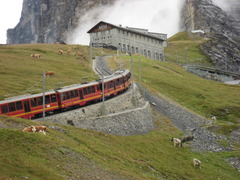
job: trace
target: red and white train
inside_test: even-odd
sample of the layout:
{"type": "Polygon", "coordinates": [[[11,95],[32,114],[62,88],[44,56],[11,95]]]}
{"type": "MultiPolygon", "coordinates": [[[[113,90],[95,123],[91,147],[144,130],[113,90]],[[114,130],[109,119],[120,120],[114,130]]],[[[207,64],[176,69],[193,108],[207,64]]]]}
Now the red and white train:
{"type": "MultiPolygon", "coordinates": [[[[80,107],[90,103],[102,100],[102,80],[99,80],[85,84],[77,84],[65,87],[50,91],[45,93],[45,110],[46,114],[57,112],[71,108],[79,106],[80,107]]],[[[21,96],[12,98],[6,100],[0,101],[0,114],[14,117],[18,117],[28,119],[37,118],[42,116],[43,110],[43,93],[38,94],[21,96]]],[[[115,96],[129,88],[131,84],[131,73],[127,70],[116,71],[113,75],[104,78],[104,98],[115,96]]]]}

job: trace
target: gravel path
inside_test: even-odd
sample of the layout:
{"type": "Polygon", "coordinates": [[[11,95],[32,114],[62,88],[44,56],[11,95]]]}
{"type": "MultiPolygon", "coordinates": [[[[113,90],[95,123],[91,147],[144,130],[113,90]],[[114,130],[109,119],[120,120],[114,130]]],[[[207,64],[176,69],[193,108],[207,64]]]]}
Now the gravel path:
{"type": "Polygon", "coordinates": [[[208,151],[217,152],[222,151],[231,150],[231,148],[222,146],[217,142],[220,140],[226,140],[226,137],[224,136],[217,135],[207,130],[202,126],[207,125],[208,125],[212,123],[213,122],[200,116],[183,107],[169,99],[159,94],[159,96],[154,95],[148,91],[144,88],[138,85],[140,89],[141,88],[145,95],[145,99],[150,102],[157,111],[161,113],[165,116],[171,119],[172,122],[174,126],[175,126],[185,133],[185,137],[186,136],[194,135],[194,139],[192,142],[192,148],[194,151],[203,152],[208,151]]]}

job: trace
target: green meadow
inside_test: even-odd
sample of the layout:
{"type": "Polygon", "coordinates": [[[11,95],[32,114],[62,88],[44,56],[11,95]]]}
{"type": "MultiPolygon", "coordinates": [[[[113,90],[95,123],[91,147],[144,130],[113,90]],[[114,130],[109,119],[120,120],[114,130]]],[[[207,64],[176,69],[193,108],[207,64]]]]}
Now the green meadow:
{"type": "MultiPolygon", "coordinates": [[[[151,132],[145,135],[131,136],[116,136],[69,126],[47,123],[43,124],[58,128],[48,128],[46,136],[39,133],[25,133],[21,131],[25,126],[42,124],[38,122],[8,117],[0,116],[0,179],[37,179],[50,180],[71,179],[127,179],[150,180],[165,179],[214,180],[218,179],[239,180],[239,172],[224,160],[230,157],[240,157],[240,151],[239,144],[234,144],[234,151],[214,153],[210,152],[200,153],[191,151],[189,144],[185,144],[183,148],[175,148],[170,140],[173,137],[179,137],[183,134],[172,125],[170,120],[153,110],[154,128],[151,132]],[[192,162],[193,158],[201,159],[202,169],[195,169],[192,162]]],[[[187,72],[184,67],[179,65],[176,53],[185,62],[183,50],[188,50],[188,59],[204,58],[204,63],[209,63],[208,59],[203,55],[199,49],[202,39],[193,39],[182,32],[168,41],[169,46],[166,48],[167,62],[162,62],[148,59],[139,55],[132,56],[133,62],[134,78],[136,82],[141,83],[152,92],[160,96],[169,98],[196,113],[208,118],[212,116],[218,117],[215,124],[207,129],[220,134],[229,135],[234,129],[239,129],[240,113],[240,86],[234,86],[204,79],[187,72]]],[[[48,90],[61,86],[93,80],[98,78],[91,69],[92,62],[89,58],[90,51],[87,46],[71,45],[72,50],[71,54],[56,54],[59,49],[66,51],[69,46],[65,45],[33,44],[29,45],[14,45],[0,46],[0,99],[17,95],[40,92],[42,85],[42,72],[47,71],[54,71],[56,76],[46,79],[48,90]],[[38,60],[29,56],[34,53],[42,53],[42,59],[38,60]]],[[[122,62],[122,67],[131,69],[131,56],[121,56],[107,59],[112,69],[117,69],[122,62]]],[[[106,55],[117,53],[109,50],[95,49],[93,56],[106,55]]],[[[228,142],[220,142],[227,146],[228,142]]]]}

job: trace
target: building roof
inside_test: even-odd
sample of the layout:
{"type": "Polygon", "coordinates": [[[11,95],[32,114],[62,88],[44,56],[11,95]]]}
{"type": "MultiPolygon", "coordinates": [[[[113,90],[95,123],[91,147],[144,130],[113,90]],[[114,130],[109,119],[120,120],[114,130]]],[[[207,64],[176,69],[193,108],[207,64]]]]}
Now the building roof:
{"type": "Polygon", "coordinates": [[[87,32],[88,33],[92,33],[96,32],[97,28],[101,25],[101,26],[104,25],[109,25],[110,27],[111,28],[101,29],[101,31],[104,31],[110,29],[115,28],[123,30],[134,33],[142,35],[148,37],[164,41],[167,39],[161,37],[161,35],[166,36],[167,36],[167,34],[157,33],[148,32],[148,29],[135,28],[131,27],[123,27],[120,25],[116,25],[102,21],[101,21],[98,23],[87,32]]]}

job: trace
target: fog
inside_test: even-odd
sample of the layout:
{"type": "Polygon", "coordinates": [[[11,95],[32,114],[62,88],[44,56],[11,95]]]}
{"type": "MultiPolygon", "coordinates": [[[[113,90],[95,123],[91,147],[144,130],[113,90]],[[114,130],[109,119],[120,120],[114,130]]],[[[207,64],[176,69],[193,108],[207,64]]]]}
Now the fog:
{"type": "Polygon", "coordinates": [[[234,5],[239,4],[239,0],[212,0],[214,4],[218,6],[224,10],[225,11],[231,11],[232,8],[235,8],[234,5]]]}
{"type": "Polygon", "coordinates": [[[125,0],[119,0],[114,6],[100,7],[80,18],[82,19],[79,22],[79,26],[73,31],[69,33],[67,43],[74,44],[89,44],[89,36],[86,32],[89,30],[100,21],[103,21],[117,25],[132,27],[148,29],[152,32],[155,32],[167,34],[169,38],[170,37],[178,32],[179,16],[181,7],[183,0],[133,0],[129,1],[125,0]]]}

